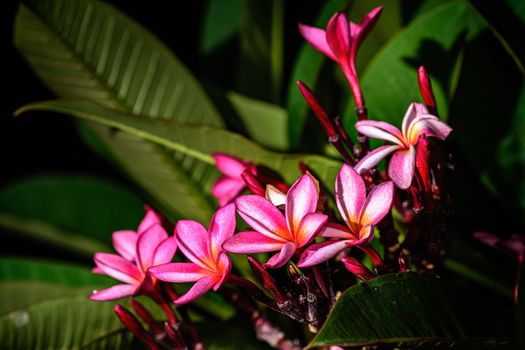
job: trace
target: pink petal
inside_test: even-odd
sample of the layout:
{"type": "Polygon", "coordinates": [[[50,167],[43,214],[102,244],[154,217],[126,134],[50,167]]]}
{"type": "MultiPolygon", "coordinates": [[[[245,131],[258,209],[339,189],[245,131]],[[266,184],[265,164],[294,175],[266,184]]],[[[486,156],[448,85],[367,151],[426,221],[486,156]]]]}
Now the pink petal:
{"type": "Polygon", "coordinates": [[[391,158],[388,169],[389,176],[400,189],[407,189],[411,184],[414,172],[415,162],[415,156],[416,152],[413,146],[410,146],[410,149],[404,149],[396,151],[391,158]]]}
{"type": "Polygon", "coordinates": [[[148,271],[151,275],[163,281],[170,282],[175,282],[179,283],[188,282],[193,282],[206,277],[210,276],[209,270],[204,269],[197,265],[192,263],[186,262],[179,262],[177,263],[169,263],[154,267],[151,267],[148,271]]]}
{"type": "Polygon", "coordinates": [[[138,269],[134,264],[120,256],[114,254],[102,253],[95,253],[94,260],[98,268],[104,272],[105,274],[123,282],[131,284],[135,284],[139,283],[142,279],[142,275],[138,269]]]}
{"type": "Polygon", "coordinates": [[[136,232],[129,230],[124,230],[120,231],[113,232],[112,238],[112,242],[115,249],[121,256],[131,261],[135,260],[136,256],[136,244],[138,236],[136,232]]]}
{"type": "Polygon", "coordinates": [[[281,212],[267,200],[261,196],[253,195],[248,195],[237,198],[235,202],[237,210],[246,223],[256,231],[270,238],[280,241],[287,241],[291,240],[285,219],[281,212]]]}
{"type": "Polygon", "coordinates": [[[243,180],[239,180],[227,177],[220,177],[213,185],[211,191],[212,195],[218,200],[220,207],[224,206],[236,198],[243,190],[246,186],[243,180]]]}
{"type": "Polygon", "coordinates": [[[446,139],[452,130],[447,124],[441,121],[434,116],[426,114],[418,117],[414,119],[409,128],[407,138],[411,144],[417,143],[419,136],[423,135],[428,136],[432,136],[444,140],[446,139]]]}
{"type": "Polygon", "coordinates": [[[235,205],[232,203],[218,210],[213,216],[208,230],[209,234],[209,255],[213,260],[217,259],[219,254],[222,250],[222,244],[234,234],[236,223],[235,218],[236,216],[235,205]]]}
{"type": "Polygon", "coordinates": [[[175,229],[175,236],[177,241],[177,245],[182,252],[189,260],[205,269],[213,268],[210,262],[208,247],[208,232],[201,224],[190,220],[179,220],[175,229]]]}
{"type": "Polygon", "coordinates": [[[289,231],[294,235],[298,229],[302,219],[308,214],[316,211],[319,195],[316,185],[309,175],[305,174],[300,177],[289,190],[286,197],[286,204],[285,209],[287,222],[289,231]]]}
{"type": "Polygon", "coordinates": [[[295,242],[298,247],[302,247],[310,242],[320,231],[326,223],[328,219],[328,216],[320,213],[310,213],[304,217],[300,224],[299,228],[295,234],[295,242]]]}
{"type": "MultiPolygon", "coordinates": [[[[403,119],[402,124],[402,131],[405,140],[409,140],[409,129],[415,118],[422,115],[428,115],[428,111],[424,105],[420,103],[411,103],[408,108],[403,119]]],[[[434,116],[434,118],[438,118],[434,116]]]]}
{"type": "Polygon", "coordinates": [[[359,246],[370,243],[373,240],[374,236],[374,229],[373,225],[368,225],[361,227],[361,228],[359,232],[359,240],[358,240],[354,242],[349,242],[348,245],[351,246],[359,246]]]}
{"type": "Polygon", "coordinates": [[[209,276],[203,278],[199,280],[183,295],[173,302],[178,305],[188,303],[197,299],[203,295],[211,289],[217,282],[216,276],[209,276]]]}
{"type": "Polygon", "coordinates": [[[326,29],[326,40],[328,45],[340,64],[347,65],[349,64],[349,57],[351,41],[350,32],[350,27],[349,22],[344,12],[336,12],[330,20],[326,29]]]}
{"type": "Polygon", "coordinates": [[[224,282],[228,276],[231,270],[232,263],[230,258],[229,257],[226,253],[222,252],[219,257],[217,267],[217,273],[221,276],[214,286],[213,287],[213,291],[217,291],[224,282]]]}
{"type": "Polygon", "coordinates": [[[242,172],[249,166],[249,163],[241,160],[235,157],[220,153],[214,153],[213,156],[214,160],[219,171],[224,174],[231,178],[242,181],[241,176],[242,172]]]}
{"type": "Polygon", "coordinates": [[[336,58],[332,52],[326,40],[326,32],[322,29],[309,26],[301,24],[299,24],[299,31],[305,40],[315,49],[326,56],[332,59],[332,60],[336,60],[336,58]]]}
{"type": "Polygon", "coordinates": [[[375,167],[381,160],[401,147],[397,145],[386,145],[377,148],[369,153],[364,157],[355,165],[354,169],[360,174],[375,167]]]}
{"type": "Polygon", "coordinates": [[[360,279],[364,281],[366,281],[372,279],[376,276],[365,266],[359,261],[353,258],[349,257],[344,257],[342,261],[346,268],[360,279]]]}
{"type": "Polygon", "coordinates": [[[298,267],[302,268],[314,266],[326,261],[332,258],[344,249],[348,249],[348,247],[345,243],[347,241],[337,241],[331,240],[312,245],[305,250],[301,256],[297,265],[298,267]]]}
{"type": "Polygon", "coordinates": [[[273,185],[270,184],[266,186],[266,190],[265,197],[275,206],[285,205],[286,201],[286,194],[273,185]]]}
{"type": "Polygon", "coordinates": [[[361,227],[369,225],[376,225],[384,216],[388,214],[392,206],[395,188],[393,182],[388,181],[374,187],[370,192],[364,205],[361,213],[359,222],[361,227]]]}
{"type": "Polygon", "coordinates": [[[335,187],[335,198],[337,206],[342,217],[346,224],[351,228],[357,224],[359,218],[359,214],[366,198],[366,188],[363,180],[359,174],[350,166],[346,164],[343,164],[336,178],[335,187]]]}
{"type": "Polygon", "coordinates": [[[404,138],[402,133],[395,127],[388,123],[380,121],[366,120],[356,122],[355,126],[359,133],[365,136],[381,140],[389,141],[398,145],[403,146],[404,144],[403,142],[404,138]]]}
{"type": "Polygon", "coordinates": [[[288,262],[291,258],[293,255],[296,249],[296,247],[294,243],[288,242],[290,243],[285,243],[282,247],[280,252],[272,256],[272,257],[263,265],[269,268],[278,268],[282,266],[288,262]]]}
{"type": "Polygon", "coordinates": [[[145,272],[153,263],[153,259],[157,248],[161,242],[168,238],[166,231],[159,224],[155,224],[149,228],[139,236],[137,243],[137,259],[139,264],[142,268],[145,272]]]}
{"type": "Polygon", "coordinates": [[[177,243],[175,237],[169,237],[160,243],[156,249],[153,258],[153,262],[151,266],[155,266],[171,262],[176,252],[177,248],[177,243]]]}
{"type": "Polygon", "coordinates": [[[346,227],[342,225],[334,223],[329,223],[325,225],[325,226],[322,230],[319,235],[319,237],[334,238],[338,238],[347,240],[350,239],[356,239],[358,235],[355,235],[346,227]]]}
{"type": "MultiPolygon", "coordinates": [[[[352,48],[356,47],[355,51],[364,39],[366,38],[373,28],[377,22],[382,12],[383,8],[384,7],[380,6],[369,12],[357,26],[357,30],[351,32],[351,34],[354,39],[354,43],[352,48]]],[[[352,56],[355,57],[355,52],[352,56]]]]}
{"type": "Polygon", "coordinates": [[[223,247],[226,251],[239,254],[250,254],[280,250],[284,243],[287,243],[280,240],[278,241],[256,232],[249,231],[247,232],[241,232],[234,235],[225,242],[224,241],[223,247]]]}
{"type": "Polygon", "coordinates": [[[119,284],[106,289],[94,292],[89,298],[90,300],[97,301],[106,301],[113,300],[134,295],[137,288],[136,285],[123,284],[119,284]]]}
{"type": "Polygon", "coordinates": [[[161,224],[162,219],[160,215],[148,206],[145,206],[146,214],[142,221],[140,223],[137,230],[137,233],[141,233],[144,232],[150,227],[155,224],[161,224]]]}

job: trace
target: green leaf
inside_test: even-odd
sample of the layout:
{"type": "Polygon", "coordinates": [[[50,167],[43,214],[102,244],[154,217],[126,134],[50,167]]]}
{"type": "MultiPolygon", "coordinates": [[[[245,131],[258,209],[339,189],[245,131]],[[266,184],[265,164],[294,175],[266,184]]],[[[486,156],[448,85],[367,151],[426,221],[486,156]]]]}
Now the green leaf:
{"type": "Polygon", "coordinates": [[[206,8],[202,32],[201,47],[201,52],[204,54],[209,54],[229,40],[239,31],[242,5],[242,0],[209,0],[206,8]]]}
{"type": "MultiPolygon", "coordinates": [[[[525,36],[525,25],[513,11],[511,7],[504,1],[497,4],[491,2],[479,0],[468,0],[472,5],[486,21],[493,32],[517,65],[521,72],[525,74],[525,47],[523,44],[523,39],[525,36]]],[[[521,11],[523,17],[525,15],[525,7],[516,8],[521,11]]]]}
{"type": "Polygon", "coordinates": [[[227,96],[237,114],[243,122],[250,137],[254,140],[263,145],[272,149],[281,150],[286,150],[288,146],[287,119],[287,112],[279,106],[262,101],[249,98],[233,92],[229,92],[227,96]]]}
{"type": "MultiPolygon", "coordinates": [[[[390,40],[374,58],[367,68],[362,80],[362,87],[371,119],[377,119],[386,121],[396,125],[400,125],[405,112],[411,102],[420,100],[417,79],[417,70],[420,65],[424,65],[431,76],[433,88],[440,113],[445,120],[448,113],[449,97],[453,96],[456,87],[461,47],[466,39],[472,37],[479,28],[479,20],[468,4],[461,2],[452,2],[438,7],[417,18],[390,40]]],[[[356,119],[352,102],[345,111],[345,125],[348,130],[353,130],[356,119]]]]}
{"type": "MultiPolygon", "coordinates": [[[[293,65],[290,81],[288,85],[288,92],[286,106],[289,115],[288,128],[290,144],[291,148],[296,148],[299,144],[307,116],[309,112],[308,106],[304,100],[297,86],[296,82],[300,80],[314,90],[322,66],[326,60],[324,56],[316,51],[308,44],[304,43],[301,48],[297,57],[293,65]]],[[[334,13],[343,9],[347,3],[347,0],[328,0],[324,6],[315,22],[314,26],[325,26],[330,18],[334,13]]]]}
{"type": "MultiPolygon", "coordinates": [[[[65,296],[53,298],[49,294],[47,299],[35,300],[29,305],[20,307],[0,316],[0,342],[3,348],[14,349],[55,349],[62,348],[66,349],[97,348],[125,349],[129,348],[130,336],[123,331],[120,322],[113,312],[114,303],[110,302],[98,303],[90,301],[84,296],[65,296]]],[[[13,296],[17,299],[19,294],[14,289],[17,285],[1,283],[0,284],[0,292],[1,300],[13,296]]],[[[18,284],[19,293],[26,293],[27,284],[18,284]]]]}
{"type": "MultiPolygon", "coordinates": [[[[108,107],[126,111],[129,115],[143,114],[162,119],[175,119],[187,122],[223,126],[222,120],[196,80],[172,53],[149,32],[111,6],[103,2],[92,0],[67,1],[63,0],[28,0],[20,9],[15,22],[15,44],[41,79],[60,97],[89,99],[108,107]]],[[[110,130],[99,126],[92,130],[109,151],[110,155],[121,168],[149,194],[151,199],[173,218],[184,217],[200,220],[208,219],[213,211],[210,203],[204,192],[215,174],[213,168],[194,159],[175,154],[131,136],[120,134],[114,138],[110,130]]]]}
{"type": "Polygon", "coordinates": [[[281,174],[288,183],[294,182],[300,174],[298,163],[302,161],[313,170],[314,174],[331,190],[341,163],[316,155],[303,155],[281,154],[270,152],[245,138],[229,131],[208,126],[189,125],[172,120],[168,121],[155,120],[150,118],[130,118],[125,114],[118,111],[107,109],[96,104],[85,101],[61,100],[55,100],[28,105],[18,110],[17,114],[32,110],[45,110],[63,113],[90,120],[116,128],[188,155],[213,165],[212,152],[222,152],[236,156],[242,159],[248,159],[256,164],[263,165],[281,174]]]}
{"type": "Polygon", "coordinates": [[[310,343],[309,347],[330,345],[355,346],[385,342],[404,342],[416,338],[452,337],[461,335],[457,322],[447,301],[436,280],[419,273],[408,272],[404,273],[385,275],[349,288],[337,301],[328,318],[319,332],[310,343]]]}
{"type": "Polygon", "coordinates": [[[212,350],[248,349],[258,350],[271,349],[271,347],[264,343],[257,340],[254,330],[250,327],[251,323],[247,328],[246,322],[233,322],[231,321],[218,323],[208,322],[197,323],[196,326],[201,337],[207,349],[212,350]]]}
{"type": "Polygon", "coordinates": [[[64,230],[74,232],[104,242],[111,242],[111,232],[122,229],[135,229],[140,221],[144,214],[142,200],[133,193],[119,185],[100,178],[81,175],[39,175],[17,182],[0,189],[0,210],[2,214],[7,213],[21,218],[20,225],[27,227],[25,220],[31,219],[57,227],[64,230]]]}

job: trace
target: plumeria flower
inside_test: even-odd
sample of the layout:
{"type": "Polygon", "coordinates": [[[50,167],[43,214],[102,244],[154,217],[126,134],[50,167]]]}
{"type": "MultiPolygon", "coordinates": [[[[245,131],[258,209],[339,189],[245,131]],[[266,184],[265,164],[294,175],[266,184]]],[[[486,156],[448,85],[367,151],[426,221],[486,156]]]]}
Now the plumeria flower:
{"type": "Polygon", "coordinates": [[[260,196],[250,195],[239,197],[236,201],[237,210],[245,222],[255,231],[241,232],[226,241],[223,246],[229,252],[245,254],[264,252],[280,251],[267,261],[264,265],[271,268],[277,268],[283,266],[294,254],[297,249],[303,247],[311,241],[327,221],[327,216],[316,212],[319,195],[318,188],[310,175],[305,174],[296,181],[286,194],[284,214],[268,200],[260,196]]]}
{"type": "Polygon", "coordinates": [[[387,141],[394,143],[394,145],[387,145],[380,147],[369,153],[354,167],[360,174],[374,167],[384,158],[393,152],[388,168],[388,172],[389,176],[400,189],[407,189],[411,184],[414,173],[416,154],[415,147],[420,136],[430,136],[445,140],[452,130],[448,125],[438,119],[436,116],[429,114],[425,106],[419,103],[412,103],[409,107],[404,117],[402,124],[402,131],[388,123],[380,121],[363,120],[356,123],[356,129],[363,135],[369,137],[387,141]]]}
{"type": "Polygon", "coordinates": [[[182,220],[177,223],[175,233],[179,248],[190,262],[183,262],[171,263],[152,268],[148,271],[158,279],[169,282],[196,282],[187,292],[174,301],[177,305],[190,302],[198,298],[211,289],[215,291],[224,283],[231,269],[231,260],[222,248],[222,243],[233,235],[236,223],[235,218],[235,207],[233,203],[225,206],[215,213],[207,230],[199,223],[189,220],[182,220]]]}
{"type": "Polygon", "coordinates": [[[337,175],[335,186],[335,198],[337,206],[346,226],[330,223],[320,232],[319,237],[334,238],[338,240],[330,240],[312,245],[302,253],[298,267],[309,267],[331,259],[344,249],[352,246],[367,245],[374,237],[374,227],[391,209],[394,193],[394,186],[392,182],[388,181],[373,188],[367,197],[365,184],[362,178],[351,166],[344,164],[337,175]]]}
{"type": "Polygon", "coordinates": [[[330,58],[339,64],[348,80],[356,102],[356,107],[363,107],[364,103],[357,77],[355,65],[355,60],[359,46],[370,32],[377,21],[382,11],[383,7],[377,7],[365,16],[361,23],[357,24],[349,21],[344,12],[337,12],[330,20],[325,30],[301,24],[299,24],[299,30],[307,42],[318,51],[330,58]]]}
{"type": "Polygon", "coordinates": [[[241,175],[247,168],[252,174],[257,175],[256,168],[253,164],[241,160],[232,156],[220,153],[215,153],[213,156],[218,170],[223,174],[212,186],[212,194],[216,197],[219,202],[219,206],[224,206],[237,197],[246,187],[245,183],[241,176],[241,175]]]}
{"type": "Polygon", "coordinates": [[[157,281],[147,273],[149,267],[167,263],[171,261],[176,251],[177,245],[174,237],[169,237],[161,225],[157,223],[154,223],[143,232],[137,234],[132,231],[118,231],[113,236],[114,247],[120,255],[107,253],[96,253],[94,258],[97,268],[97,272],[108,275],[124,283],[109,288],[94,292],[90,297],[91,300],[101,301],[118,299],[124,297],[136,295],[142,293],[147,294],[152,292],[155,286],[157,281]]]}

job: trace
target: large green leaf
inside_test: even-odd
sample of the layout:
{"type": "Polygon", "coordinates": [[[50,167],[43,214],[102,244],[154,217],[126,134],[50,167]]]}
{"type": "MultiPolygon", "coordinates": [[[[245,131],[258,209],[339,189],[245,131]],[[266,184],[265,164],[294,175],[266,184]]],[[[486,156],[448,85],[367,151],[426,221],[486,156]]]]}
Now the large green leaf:
{"type": "Polygon", "coordinates": [[[262,148],[256,144],[241,136],[226,130],[214,128],[209,126],[189,125],[172,120],[168,122],[145,117],[141,118],[130,118],[124,113],[106,108],[87,101],[57,100],[26,105],[16,113],[21,113],[31,110],[48,110],[63,113],[90,120],[119,129],[131,134],[138,136],[206,162],[213,164],[212,152],[221,152],[233,155],[243,159],[248,159],[256,164],[263,165],[278,172],[291,184],[300,174],[298,163],[302,161],[311,168],[316,176],[330,189],[332,188],[340,163],[317,155],[297,155],[273,153],[262,148]]]}
{"type": "Polygon", "coordinates": [[[288,148],[287,115],[286,111],[279,106],[262,101],[249,98],[233,92],[229,92],[227,96],[234,109],[243,123],[250,137],[254,140],[267,147],[278,150],[285,150],[288,148]]]}
{"type": "Polygon", "coordinates": [[[446,299],[441,291],[438,283],[430,277],[417,273],[406,273],[385,275],[352,287],[345,292],[338,300],[320,331],[310,343],[308,347],[328,345],[357,346],[382,342],[397,342],[408,341],[412,338],[456,337],[461,335],[458,324],[446,299]]]}
{"type": "Polygon", "coordinates": [[[81,175],[39,175],[9,185],[0,189],[0,212],[13,214],[21,218],[20,225],[26,225],[25,219],[32,219],[96,239],[103,242],[111,242],[111,232],[121,229],[135,229],[144,213],[142,200],[134,194],[118,184],[94,177],[81,175]]]}
{"type": "MultiPolygon", "coordinates": [[[[399,125],[409,104],[420,99],[417,80],[417,70],[420,65],[424,65],[431,76],[435,96],[440,114],[446,118],[448,114],[448,103],[456,88],[460,51],[465,40],[472,37],[480,29],[479,19],[467,3],[457,1],[445,4],[429,11],[417,18],[385,45],[368,66],[362,80],[362,87],[369,112],[370,119],[379,119],[399,125]]],[[[345,125],[349,130],[353,130],[355,119],[354,107],[351,102],[345,112],[345,125]]]]}
{"type": "MultiPolygon", "coordinates": [[[[20,7],[15,26],[15,44],[42,80],[60,97],[91,99],[105,106],[125,111],[131,114],[144,114],[154,117],[220,126],[222,122],[217,112],[197,82],[175,56],[149,32],[108,4],[94,0],[67,1],[63,0],[29,0],[20,7]]],[[[212,168],[194,159],[172,153],[134,137],[120,134],[114,138],[109,130],[100,127],[93,129],[119,166],[150,195],[151,199],[172,217],[187,217],[200,220],[209,218],[212,209],[203,192],[209,185],[212,168]]]]}

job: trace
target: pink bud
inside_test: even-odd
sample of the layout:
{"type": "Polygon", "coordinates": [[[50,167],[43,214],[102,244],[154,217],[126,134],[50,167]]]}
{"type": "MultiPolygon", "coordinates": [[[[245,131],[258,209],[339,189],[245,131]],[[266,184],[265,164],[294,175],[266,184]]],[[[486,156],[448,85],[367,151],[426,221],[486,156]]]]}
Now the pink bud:
{"type": "Polygon", "coordinates": [[[242,172],[241,177],[250,191],[255,194],[264,197],[266,192],[264,187],[262,184],[252,172],[248,169],[247,169],[242,172]]]}
{"type": "Polygon", "coordinates": [[[298,86],[304,98],[314,113],[314,114],[325,129],[326,133],[329,138],[337,138],[337,133],[332,122],[329,118],[326,112],[319,103],[319,102],[313,94],[313,93],[305,84],[300,81],[297,81],[298,86]]]}
{"type": "Polygon", "coordinates": [[[363,281],[367,281],[376,277],[370,270],[359,261],[353,258],[350,257],[346,257],[341,260],[347,269],[363,281]]]}
{"type": "Polygon", "coordinates": [[[133,299],[131,299],[130,303],[132,308],[136,313],[148,326],[153,333],[158,336],[159,335],[163,333],[162,327],[156,322],[153,316],[141,303],[133,299]]]}
{"type": "Polygon", "coordinates": [[[424,66],[420,66],[418,70],[418,80],[420,92],[423,99],[431,114],[437,114],[437,109],[435,99],[432,88],[430,79],[424,66]]]}
{"type": "Polygon", "coordinates": [[[121,321],[125,328],[127,329],[144,343],[151,349],[159,349],[158,345],[148,332],[144,328],[135,316],[121,305],[117,304],[114,309],[114,310],[118,317],[121,321]]]}

